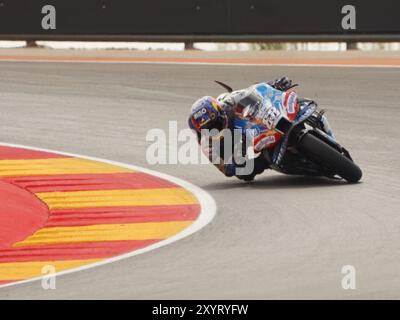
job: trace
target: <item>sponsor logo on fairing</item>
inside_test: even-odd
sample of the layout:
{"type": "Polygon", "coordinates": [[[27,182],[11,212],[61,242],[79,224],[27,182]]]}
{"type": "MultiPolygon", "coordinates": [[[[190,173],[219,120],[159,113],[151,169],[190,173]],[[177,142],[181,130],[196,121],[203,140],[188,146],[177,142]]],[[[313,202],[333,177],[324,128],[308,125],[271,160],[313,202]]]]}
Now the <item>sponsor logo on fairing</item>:
{"type": "Polygon", "coordinates": [[[266,147],[267,146],[272,144],[276,142],[274,135],[270,135],[262,138],[255,143],[255,150],[260,151],[266,147]]]}
{"type": "Polygon", "coordinates": [[[295,109],[297,98],[297,96],[295,92],[290,92],[287,98],[286,107],[288,113],[291,114],[295,113],[296,110],[295,109]]]}

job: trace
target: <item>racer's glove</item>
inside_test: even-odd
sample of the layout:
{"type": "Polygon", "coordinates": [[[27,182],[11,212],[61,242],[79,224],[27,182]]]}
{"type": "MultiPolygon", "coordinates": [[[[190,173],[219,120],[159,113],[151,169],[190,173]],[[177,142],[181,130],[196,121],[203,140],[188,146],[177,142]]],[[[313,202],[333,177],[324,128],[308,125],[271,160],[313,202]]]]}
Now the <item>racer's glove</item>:
{"type": "Polygon", "coordinates": [[[236,166],[233,164],[226,164],[225,166],[224,164],[224,169],[223,169],[225,176],[230,177],[234,176],[236,172],[236,166]]]}
{"type": "Polygon", "coordinates": [[[283,77],[279,79],[278,79],[269,82],[267,83],[276,89],[277,89],[281,91],[286,91],[292,87],[292,80],[291,80],[287,77],[283,77]]]}
{"type": "Polygon", "coordinates": [[[262,156],[261,156],[249,161],[253,161],[253,170],[251,173],[244,175],[236,175],[237,178],[241,180],[247,181],[251,181],[254,180],[255,176],[262,173],[265,169],[269,168],[269,162],[262,156]]]}

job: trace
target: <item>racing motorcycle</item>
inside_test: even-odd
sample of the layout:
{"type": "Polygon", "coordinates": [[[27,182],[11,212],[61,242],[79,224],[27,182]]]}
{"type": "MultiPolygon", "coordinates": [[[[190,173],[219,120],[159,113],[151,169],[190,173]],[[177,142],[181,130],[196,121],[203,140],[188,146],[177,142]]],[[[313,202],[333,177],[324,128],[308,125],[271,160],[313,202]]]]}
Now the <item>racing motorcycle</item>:
{"type": "MultiPolygon", "coordinates": [[[[306,98],[298,98],[296,93],[290,89],[298,85],[294,84],[285,93],[285,106],[281,106],[271,103],[271,100],[263,90],[262,86],[256,89],[264,98],[261,104],[259,99],[251,99],[251,94],[246,98],[246,103],[241,103],[243,116],[234,120],[235,129],[240,127],[245,133],[252,130],[257,132],[256,138],[258,147],[259,155],[263,157],[270,163],[269,168],[285,174],[320,176],[337,179],[339,177],[351,183],[358,182],[362,176],[362,171],[353,160],[348,151],[338,143],[331,132],[326,132],[324,124],[324,110],[319,110],[316,102],[306,98]],[[261,108],[265,110],[262,123],[249,121],[249,114],[256,114],[261,108]],[[290,100],[296,101],[295,104],[290,104],[290,100]]],[[[230,92],[234,91],[231,87],[219,81],[215,81],[230,92]]]]}

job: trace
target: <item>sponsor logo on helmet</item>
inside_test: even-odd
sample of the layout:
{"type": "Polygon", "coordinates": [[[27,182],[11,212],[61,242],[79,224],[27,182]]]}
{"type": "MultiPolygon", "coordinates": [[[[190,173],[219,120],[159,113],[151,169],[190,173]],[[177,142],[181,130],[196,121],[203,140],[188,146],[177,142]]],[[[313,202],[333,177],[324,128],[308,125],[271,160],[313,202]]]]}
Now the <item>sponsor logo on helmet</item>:
{"type": "Polygon", "coordinates": [[[195,120],[197,120],[205,114],[207,113],[207,109],[203,107],[202,109],[196,112],[195,112],[193,116],[195,120]]]}

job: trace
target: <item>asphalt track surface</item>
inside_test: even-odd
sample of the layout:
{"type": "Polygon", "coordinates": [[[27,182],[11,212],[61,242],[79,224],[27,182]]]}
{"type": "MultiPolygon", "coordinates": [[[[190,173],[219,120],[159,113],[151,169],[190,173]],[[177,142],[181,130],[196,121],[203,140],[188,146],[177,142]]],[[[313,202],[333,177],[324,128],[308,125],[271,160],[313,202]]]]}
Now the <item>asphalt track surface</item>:
{"type": "Polygon", "coordinates": [[[143,166],[182,178],[201,187],[214,196],[218,207],[217,215],[208,226],[189,237],[157,250],[107,265],[58,277],[56,290],[43,290],[39,281],[0,289],[0,299],[13,298],[109,298],[113,299],[216,298],[400,298],[400,186],[399,135],[400,109],[399,105],[400,68],[290,67],[177,65],[0,62],[1,141],[22,144],[103,158],[143,166]],[[210,165],[147,165],[145,154],[148,143],[144,140],[150,128],[168,128],[168,120],[178,120],[180,129],[185,127],[188,108],[196,98],[206,94],[215,95],[221,90],[210,81],[216,79],[229,82],[236,89],[255,82],[275,78],[285,74],[300,83],[299,94],[316,99],[325,109],[339,141],[347,147],[364,172],[362,182],[354,185],[324,179],[284,176],[269,171],[250,184],[222,176],[210,165]],[[356,267],[356,290],[343,290],[341,269],[345,264],[356,267]]]}

